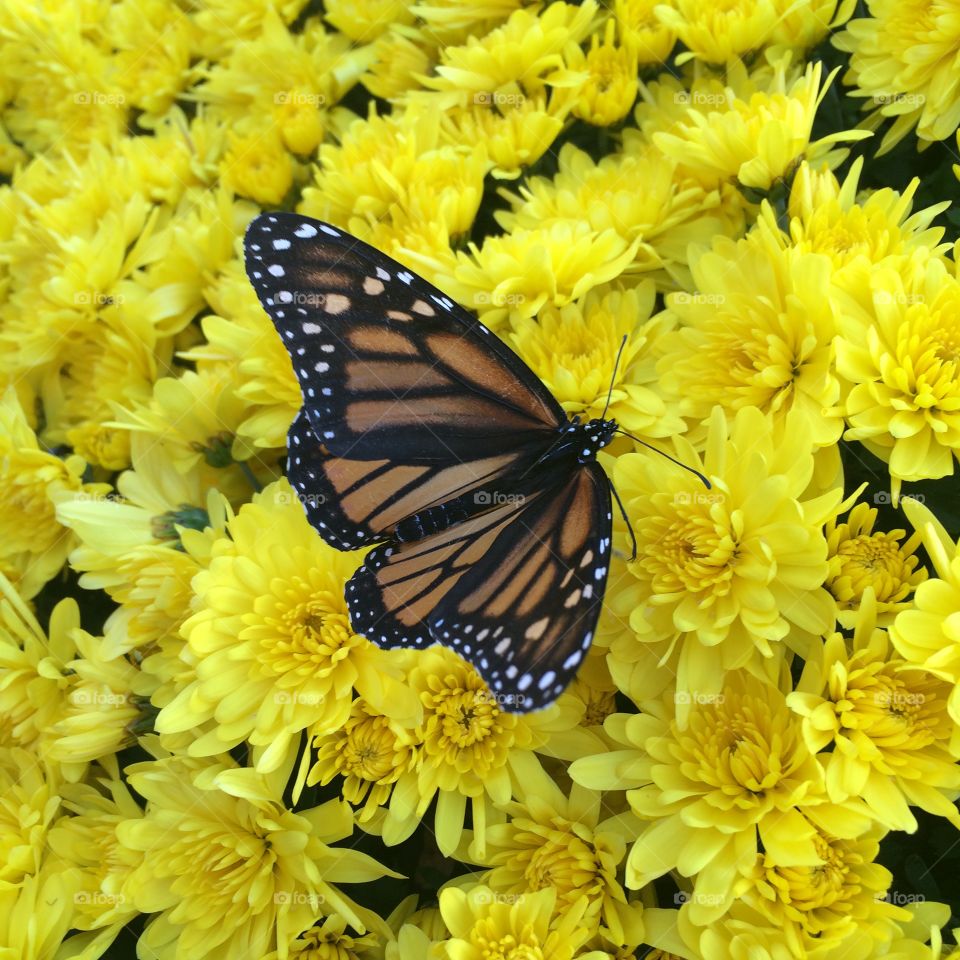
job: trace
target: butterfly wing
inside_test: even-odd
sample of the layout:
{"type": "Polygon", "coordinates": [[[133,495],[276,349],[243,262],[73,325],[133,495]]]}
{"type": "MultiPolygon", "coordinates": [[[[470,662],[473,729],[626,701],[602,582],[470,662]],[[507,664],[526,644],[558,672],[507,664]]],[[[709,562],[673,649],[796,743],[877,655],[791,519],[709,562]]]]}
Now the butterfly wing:
{"type": "Polygon", "coordinates": [[[245,239],[246,269],[255,290],[290,353],[303,396],[304,408],[290,430],[290,480],[301,496],[314,498],[310,519],[327,540],[340,548],[355,547],[391,536],[399,520],[486,486],[494,489],[507,479],[521,477],[550,445],[567,418],[556,400],[514,353],[478,321],[434,287],[373,248],[327,224],[293,213],[264,214],[252,221],[245,239]]]}
{"type": "Polygon", "coordinates": [[[594,462],[579,468],[560,483],[514,499],[416,542],[375,547],[347,586],[347,599],[354,628],[381,646],[422,648],[441,642],[471,662],[500,701],[512,712],[526,712],[548,706],[569,683],[590,644],[603,599],[609,558],[611,521],[609,483],[601,467],[594,462]]]}

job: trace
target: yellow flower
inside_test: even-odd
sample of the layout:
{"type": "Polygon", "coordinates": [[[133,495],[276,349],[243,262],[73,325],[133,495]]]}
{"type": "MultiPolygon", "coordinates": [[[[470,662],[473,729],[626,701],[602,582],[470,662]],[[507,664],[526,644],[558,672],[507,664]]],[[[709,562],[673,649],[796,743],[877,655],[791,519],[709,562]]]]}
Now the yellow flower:
{"type": "Polygon", "coordinates": [[[667,298],[668,309],[680,319],[679,329],[665,336],[658,368],[664,389],[678,400],[681,414],[696,423],[704,421],[716,404],[732,414],[751,406],[771,415],[778,430],[791,412],[806,420],[816,446],[834,446],[843,430],[842,418],[828,413],[840,399],[840,385],[832,370],[832,345],[836,332],[835,310],[830,295],[830,265],[826,257],[793,248],[784,249],[763,223],[739,242],[719,236],[710,250],[691,260],[694,293],[674,293],[667,298]]]}
{"type": "Polygon", "coordinates": [[[260,957],[312,925],[323,914],[336,912],[362,933],[367,912],[356,906],[332,884],[342,881],[355,882],[394,874],[357,850],[327,846],[352,834],[353,822],[348,805],[338,799],[294,814],[281,801],[289,765],[266,777],[231,763],[170,757],[127,766],[128,783],[147,801],[146,813],[117,825],[117,836],[123,848],[146,855],[128,877],[125,892],[139,912],[159,914],[141,935],[138,948],[179,960],[216,954],[260,957]]]}
{"type": "Polygon", "coordinates": [[[771,44],[784,46],[800,51],[805,51],[815,46],[832,31],[847,22],[856,8],[856,0],[790,0],[772,0],[777,22],[770,36],[771,44]]]}
{"type": "Polygon", "coordinates": [[[868,98],[863,107],[873,111],[865,122],[875,129],[885,118],[896,118],[881,143],[877,156],[887,152],[916,127],[921,149],[933,141],[943,140],[952,135],[960,123],[960,76],[957,72],[955,58],[960,39],[960,19],[949,0],[869,0],[869,17],[852,20],[844,32],[833,38],[835,47],[851,54],[844,82],[855,87],[852,96],[868,98]]]}
{"type": "MultiPolygon", "coordinates": [[[[585,731],[576,729],[584,708],[571,697],[563,696],[546,710],[523,714],[507,712],[471,666],[446,648],[435,647],[417,653],[406,680],[422,704],[423,717],[414,734],[420,752],[415,772],[402,777],[394,788],[382,833],[387,843],[396,843],[410,835],[436,795],[435,834],[440,851],[449,856],[460,844],[468,798],[471,802],[474,829],[488,820],[492,804],[508,803],[517,789],[523,797],[523,778],[515,784],[510,775],[529,761],[531,750],[569,758],[600,747],[600,742],[585,731]]],[[[483,855],[481,835],[478,852],[483,855]]]]}
{"type": "Polygon", "coordinates": [[[229,134],[229,146],[220,164],[220,175],[223,181],[233,192],[267,206],[276,206],[283,200],[293,183],[293,162],[274,130],[243,135],[233,133],[229,134]]]}
{"type": "MultiPolygon", "coordinates": [[[[729,673],[720,693],[694,696],[685,726],[681,729],[669,700],[647,702],[641,715],[611,715],[604,728],[615,744],[613,751],[574,762],[569,773],[576,783],[606,789],[628,789],[627,797],[634,812],[647,823],[640,829],[626,862],[626,883],[637,889],[671,869],[697,879],[687,907],[695,924],[713,923],[726,912],[736,894],[736,875],[754,867],[760,848],[782,865],[813,866],[820,862],[814,839],[817,829],[804,817],[826,800],[821,768],[804,743],[799,719],[790,712],[778,687],[739,671],[729,673]]],[[[855,812],[833,807],[832,814],[846,823],[855,812]]],[[[855,814],[865,827],[869,821],[861,814],[855,814]]]]}
{"type": "Polygon", "coordinates": [[[676,57],[676,62],[680,64],[695,58],[714,64],[723,65],[751,51],[758,50],[768,43],[776,25],[777,12],[772,0],[726,0],[714,3],[698,3],[693,0],[672,0],[672,3],[658,6],[656,12],[658,19],[677,36],[688,49],[676,57]]]}
{"type": "Polygon", "coordinates": [[[482,322],[491,329],[498,329],[508,318],[533,317],[546,304],[561,307],[584,296],[593,287],[613,280],[625,270],[634,256],[639,241],[628,243],[613,230],[595,231],[582,221],[560,221],[539,229],[517,229],[508,234],[487,237],[481,248],[470,242],[470,255],[458,251],[456,265],[444,279],[443,289],[460,302],[477,311],[482,322]]]}
{"type": "Polygon", "coordinates": [[[557,174],[553,178],[531,177],[519,190],[519,196],[508,194],[513,210],[498,213],[498,220],[506,230],[535,229],[560,221],[571,223],[586,222],[597,231],[613,229],[628,242],[640,240],[630,271],[663,271],[656,276],[661,285],[674,290],[674,277],[686,275],[689,243],[708,245],[716,234],[740,234],[742,217],[725,219],[716,209],[720,201],[717,190],[707,190],[672,159],[665,157],[659,150],[634,138],[625,139],[625,150],[596,161],[570,142],[560,149],[557,174]],[[636,190],[637,182],[643,182],[644,190],[636,190]]]}
{"type": "Polygon", "coordinates": [[[569,414],[578,414],[585,420],[599,417],[605,409],[624,429],[650,437],[667,437],[684,431],[685,425],[676,412],[665,404],[658,392],[655,362],[663,336],[671,325],[667,315],[650,318],[655,298],[654,284],[649,280],[623,291],[595,288],[582,299],[559,308],[546,303],[536,318],[517,318],[506,336],[512,347],[545,384],[569,414]],[[614,368],[624,335],[627,339],[613,380],[614,368]]]}
{"type": "Polygon", "coordinates": [[[46,847],[48,829],[59,810],[60,802],[58,778],[40,760],[33,752],[17,747],[0,746],[0,858],[0,886],[20,884],[27,875],[38,873],[46,847]]]}
{"type": "Polygon", "coordinates": [[[445,942],[446,955],[461,960],[484,960],[501,957],[507,960],[572,960],[605,960],[605,955],[598,951],[578,952],[589,936],[580,922],[587,906],[586,898],[581,898],[574,907],[561,912],[558,908],[555,891],[549,888],[530,893],[498,894],[482,884],[465,891],[451,886],[440,893],[440,910],[451,934],[451,939],[445,942]]]}
{"type": "Polygon", "coordinates": [[[768,70],[758,70],[750,77],[743,66],[735,62],[727,68],[727,86],[712,78],[695,82],[685,101],[693,105],[663,129],[655,130],[660,118],[648,108],[638,111],[638,125],[650,124],[653,144],[699,176],[706,185],[734,179],[742,186],[768,191],[776,181],[786,177],[804,157],[812,164],[827,163],[832,169],[845,157],[846,151],[830,149],[838,142],[862,139],[869,134],[865,131],[839,131],[811,143],[811,132],[816,112],[834,76],[832,72],[821,85],[822,62],[808,64],[802,75],[794,77],[785,57],[768,70]]]}
{"type": "MultiPolygon", "coordinates": [[[[833,282],[854,287],[863,280],[861,258],[866,258],[872,266],[883,264],[905,270],[913,266],[918,252],[941,257],[948,244],[938,245],[944,233],[943,227],[930,227],[932,220],[946,209],[942,202],[911,214],[913,198],[920,181],[915,177],[902,193],[884,187],[858,199],[858,185],[863,166],[863,157],[857,157],[841,185],[829,170],[817,171],[807,162],[802,163],[794,176],[789,199],[789,242],[805,251],[824,254],[830,258],[833,270],[833,282]]],[[[762,218],[773,228],[776,215],[771,206],[765,202],[762,218]]]]}
{"type": "Polygon", "coordinates": [[[914,832],[918,825],[907,805],[919,805],[930,813],[948,818],[956,826],[960,826],[960,815],[950,799],[960,787],[960,743],[950,744],[954,728],[946,706],[952,690],[951,684],[910,667],[906,661],[892,655],[886,631],[876,629],[876,610],[873,596],[869,591],[861,608],[850,651],[841,633],[832,634],[822,646],[822,656],[810,656],[795,692],[789,695],[786,703],[802,717],[805,741],[812,752],[823,754],[828,793],[834,802],[861,797],[877,820],[889,828],[914,832]]]}
{"type": "Polygon", "coordinates": [[[878,511],[862,503],[852,508],[845,523],[839,524],[834,516],[828,519],[826,526],[830,571],[825,586],[837,600],[839,622],[846,628],[852,628],[858,621],[857,614],[866,591],[871,590],[876,601],[878,626],[889,626],[897,612],[910,606],[909,598],[919,584],[927,578],[926,568],[918,567],[919,558],[914,554],[922,539],[916,532],[904,544],[905,530],[873,531],[878,511]]]}
{"type": "Polygon", "coordinates": [[[436,36],[422,31],[413,33],[410,27],[395,27],[392,23],[389,29],[380,35],[373,44],[374,63],[359,80],[371,94],[386,100],[396,100],[409,90],[416,89],[419,85],[418,78],[429,73],[432,68],[432,59],[435,54],[436,36]]]}
{"type": "Polygon", "coordinates": [[[859,440],[872,452],[889,463],[893,496],[898,497],[902,481],[944,477],[953,473],[955,457],[960,456],[960,283],[939,259],[931,259],[920,270],[915,283],[906,283],[894,269],[876,269],[857,291],[837,303],[841,310],[840,336],[836,343],[838,373],[851,384],[843,407],[850,427],[845,439],[859,440]]]}
{"type": "Polygon", "coordinates": [[[636,56],[640,66],[657,65],[665,62],[670,54],[676,42],[676,35],[656,16],[655,8],[660,5],[660,0],[615,0],[614,9],[617,23],[623,38],[623,44],[636,56]]]}
{"type": "Polygon", "coordinates": [[[77,938],[81,943],[72,943],[66,934],[73,926],[72,919],[77,908],[75,901],[79,893],[77,871],[62,868],[60,864],[52,863],[37,874],[25,877],[21,884],[0,884],[0,955],[11,960],[49,960],[57,954],[81,956],[84,948],[102,953],[107,949],[111,938],[90,944],[83,935],[77,938]]]}
{"type": "Polygon", "coordinates": [[[287,25],[292,24],[306,7],[308,0],[203,0],[202,4],[192,9],[192,17],[198,29],[199,40],[203,56],[210,61],[222,61],[235,47],[255,41],[261,36],[265,22],[269,17],[278,16],[287,25]]]}
{"type": "Polygon", "coordinates": [[[544,771],[532,765],[524,771],[527,800],[504,805],[507,821],[489,824],[484,835],[486,854],[478,857],[471,848],[470,861],[491,867],[479,880],[497,893],[517,896],[551,887],[557,893],[557,906],[562,910],[575,910],[581,897],[587,897],[587,907],[578,923],[593,937],[599,933],[612,944],[636,946],[644,940],[641,905],[628,903],[617,876],[631,834],[617,815],[601,822],[601,793],[573,784],[567,797],[544,771]]]}
{"type": "Polygon", "coordinates": [[[324,13],[324,18],[339,31],[355,41],[369,44],[394,25],[411,25],[415,18],[409,4],[395,0],[327,0],[324,13]]]}
{"type": "Polygon", "coordinates": [[[33,431],[28,424],[15,390],[10,386],[0,400],[0,555],[11,558],[24,553],[29,554],[34,579],[44,583],[59,571],[74,541],[70,533],[57,523],[53,498],[63,491],[83,491],[95,494],[104,489],[103,485],[84,485],[80,480],[86,465],[80,457],[71,456],[64,460],[42,450],[33,431]]]}
{"type": "Polygon", "coordinates": [[[719,407],[712,412],[703,462],[681,437],[674,441],[679,459],[705,472],[713,487],[707,492],[696,478],[658,456],[645,453],[623,454],[616,462],[613,479],[638,539],[638,558],[627,566],[637,584],[618,587],[624,606],[633,608],[630,623],[641,642],[683,638],[683,650],[678,666],[678,688],[716,692],[723,672],[776,654],[778,641],[797,642],[797,633],[819,635],[834,626],[834,600],[822,587],[828,571],[826,542],[821,527],[840,502],[841,490],[830,491],[815,499],[804,498],[813,473],[810,430],[806,420],[790,417],[781,433],[774,433],[771,421],[753,407],[742,409],[729,425],[719,407]]]}
{"type": "Polygon", "coordinates": [[[50,831],[49,846],[62,863],[78,868],[80,879],[79,890],[74,899],[76,909],[72,924],[76,929],[89,930],[105,927],[113,923],[124,924],[136,916],[136,909],[125,892],[125,886],[130,873],[142,860],[142,853],[124,848],[117,840],[116,827],[125,820],[139,818],[142,814],[134,798],[121,780],[112,777],[100,781],[102,791],[89,784],[69,784],[62,787],[63,807],[73,815],[61,817],[50,831]]]}
{"type": "Polygon", "coordinates": [[[297,939],[290,941],[288,952],[271,951],[263,956],[261,960],[279,960],[281,955],[302,960],[361,960],[383,956],[383,940],[376,934],[369,934],[361,936],[346,933],[347,923],[343,917],[332,915],[305,931],[297,939]]]}
{"type": "Polygon", "coordinates": [[[933,676],[954,685],[949,695],[948,708],[954,723],[960,724],[960,635],[957,628],[957,613],[960,609],[960,551],[930,510],[912,498],[903,500],[903,508],[914,527],[920,533],[937,575],[919,585],[914,596],[913,608],[900,612],[889,631],[891,641],[899,654],[909,663],[921,667],[933,676]]]}
{"type": "Polygon", "coordinates": [[[622,39],[620,45],[616,44],[617,20],[611,19],[607,21],[603,37],[596,33],[592,36],[590,49],[583,58],[582,65],[578,58],[570,61],[571,68],[584,70],[590,75],[580,92],[573,108],[574,115],[594,125],[607,126],[622,120],[632,108],[638,92],[637,59],[632,49],[622,39]]]}
{"type": "Polygon", "coordinates": [[[371,820],[389,800],[395,783],[405,774],[414,769],[419,757],[412,734],[387,716],[379,713],[360,698],[354,698],[349,717],[338,729],[321,731],[313,740],[317,758],[306,779],[307,786],[318,784],[325,786],[338,775],[344,777],[339,793],[358,809],[357,822],[362,825],[371,820]]]}
{"type": "Polygon", "coordinates": [[[195,661],[196,678],[160,711],[155,727],[161,733],[182,732],[214,720],[211,730],[188,747],[192,756],[220,754],[245,740],[265,748],[258,758],[258,770],[271,771],[281,763],[291,743],[306,728],[318,735],[340,728],[349,716],[353,687],[381,713],[408,721],[416,716],[414,696],[401,685],[390,655],[352,632],[344,598],[344,584],[356,567],[357,557],[329,547],[308,524],[303,507],[285,479],[261,491],[227,523],[228,536],[215,541],[209,566],[193,579],[195,613],[180,628],[195,661]]]}
{"type": "Polygon", "coordinates": [[[357,119],[345,127],[338,144],[321,145],[315,184],[304,188],[297,211],[333,222],[371,243],[370,221],[386,220],[398,228],[422,228],[435,223],[454,236],[470,229],[483,194],[483,179],[489,166],[482,143],[473,148],[443,144],[440,112],[415,108],[380,118],[373,111],[368,119],[357,119]]]}

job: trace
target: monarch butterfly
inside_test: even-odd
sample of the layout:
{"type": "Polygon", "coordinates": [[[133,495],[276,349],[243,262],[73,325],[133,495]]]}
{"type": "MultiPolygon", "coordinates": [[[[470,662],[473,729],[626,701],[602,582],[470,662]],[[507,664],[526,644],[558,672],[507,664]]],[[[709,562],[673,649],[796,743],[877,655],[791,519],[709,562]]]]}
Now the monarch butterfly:
{"type": "Polygon", "coordinates": [[[392,259],[340,229],[294,213],[258,215],[245,234],[247,276],[290,353],[304,402],[289,431],[288,475],[312,525],[329,544],[343,551],[377,543],[345,588],[353,628],[382,647],[424,648],[438,642],[451,648],[475,667],[505,710],[522,713],[549,706],[568,685],[591,644],[604,593],[611,549],[611,486],[596,457],[618,429],[614,419],[571,420],[541,381],[506,344],[446,295],[392,259]]]}

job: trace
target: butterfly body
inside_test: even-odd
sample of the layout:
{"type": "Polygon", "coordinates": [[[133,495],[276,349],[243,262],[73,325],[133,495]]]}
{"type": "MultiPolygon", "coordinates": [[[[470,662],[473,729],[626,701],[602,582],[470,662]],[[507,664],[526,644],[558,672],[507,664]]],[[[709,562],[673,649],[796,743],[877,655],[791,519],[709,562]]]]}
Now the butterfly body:
{"type": "Polygon", "coordinates": [[[294,214],[264,214],[252,222],[245,241],[247,274],[289,352],[303,395],[303,407],[290,428],[288,476],[314,528],[332,545],[342,550],[374,546],[345,589],[353,628],[382,647],[424,648],[438,642],[450,647],[474,665],[506,710],[523,712],[549,705],[571,680],[590,645],[603,596],[609,559],[611,522],[609,481],[595,458],[618,428],[613,420],[572,421],[542,383],[504,343],[449,298],[397,262],[330,225],[294,214]]]}

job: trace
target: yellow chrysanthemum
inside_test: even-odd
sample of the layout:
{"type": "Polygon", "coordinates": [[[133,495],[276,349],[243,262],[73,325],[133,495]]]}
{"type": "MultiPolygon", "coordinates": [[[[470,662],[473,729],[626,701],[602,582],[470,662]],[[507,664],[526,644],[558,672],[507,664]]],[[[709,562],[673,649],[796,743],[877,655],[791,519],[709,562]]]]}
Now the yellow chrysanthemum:
{"type": "MultiPolygon", "coordinates": [[[[857,157],[841,185],[828,169],[817,173],[809,163],[802,163],[794,176],[789,199],[789,242],[803,250],[826,255],[832,263],[834,283],[855,285],[863,280],[858,262],[865,257],[871,265],[892,265],[908,274],[917,260],[917,253],[941,257],[948,245],[940,244],[944,231],[942,227],[930,227],[932,220],[946,209],[946,200],[911,214],[913,197],[921,181],[915,177],[902,193],[885,188],[858,197],[858,186],[863,167],[863,157],[857,157]]],[[[768,203],[760,216],[772,227],[776,214],[768,203]]]]}
{"type": "Polygon", "coordinates": [[[613,229],[628,242],[640,240],[630,271],[665,271],[656,279],[673,290],[673,275],[686,275],[689,244],[707,245],[716,234],[736,235],[742,231],[742,217],[726,215],[717,209],[721,201],[717,189],[708,190],[657,149],[634,138],[625,139],[625,152],[610,154],[597,161],[571,143],[565,144],[559,153],[557,174],[553,178],[533,177],[519,188],[519,195],[508,195],[514,209],[496,214],[502,227],[514,233],[518,228],[533,229],[557,222],[579,223],[585,221],[597,231],[613,229]],[[638,182],[645,184],[643,190],[635,189],[638,182]]]}
{"type": "Polygon", "coordinates": [[[935,677],[954,685],[949,695],[948,708],[954,723],[960,724],[960,632],[957,621],[960,608],[960,550],[931,511],[915,500],[907,498],[903,502],[903,508],[914,527],[920,534],[937,576],[919,585],[914,597],[913,608],[900,612],[888,632],[897,651],[908,663],[921,667],[935,677]]]}
{"type": "Polygon", "coordinates": [[[339,728],[321,733],[312,740],[317,757],[306,779],[307,786],[318,784],[325,786],[338,775],[344,778],[340,791],[343,798],[358,808],[357,818],[359,825],[369,822],[389,800],[394,785],[402,776],[415,768],[419,756],[411,730],[406,730],[389,717],[379,713],[359,697],[353,700],[349,717],[339,728]]]}
{"type": "Polygon", "coordinates": [[[838,523],[836,518],[827,519],[826,530],[830,570],[825,585],[837,600],[838,620],[844,628],[852,628],[858,621],[857,614],[866,591],[871,590],[876,601],[878,626],[889,626],[897,612],[910,606],[909,598],[919,584],[928,577],[915,552],[922,539],[917,532],[904,542],[905,530],[873,531],[878,511],[862,503],[853,507],[844,523],[838,523]]]}
{"type": "Polygon", "coordinates": [[[928,260],[914,283],[905,283],[900,273],[892,269],[876,269],[838,305],[841,311],[840,336],[836,343],[838,373],[851,384],[843,405],[849,427],[845,439],[859,440],[872,452],[889,463],[893,496],[898,497],[902,481],[944,477],[953,473],[955,460],[960,452],[960,283],[939,259],[928,260]]]}
{"type": "Polygon", "coordinates": [[[374,933],[361,936],[347,932],[347,921],[338,915],[331,915],[302,933],[297,939],[291,941],[287,952],[273,951],[263,956],[262,960],[278,960],[282,957],[303,960],[375,960],[383,957],[383,938],[374,933]]]}
{"type": "Polygon", "coordinates": [[[698,81],[679,103],[691,106],[680,110],[674,102],[671,112],[676,115],[666,124],[654,101],[637,109],[637,119],[657,147],[711,185],[734,179],[742,186],[768,191],[776,181],[785,178],[804,157],[813,164],[824,162],[834,168],[847,153],[831,150],[836,143],[869,137],[867,131],[838,131],[812,143],[810,138],[815,115],[834,75],[822,82],[822,63],[810,63],[800,77],[787,67],[786,58],[769,70],[758,70],[752,78],[738,62],[729,66],[726,86],[714,78],[698,81]]]}
{"type": "Polygon", "coordinates": [[[391,24],[390,28],[379,36],[373,45],[374,61],[367,72],[360,78],[360,82],[372,94],[385,100],[396,100],[409,90],[416,89],[419,85],[418,78],[430,73],[432,57],[435,53],[436,36],[422,32],[411,35],[411,28],[405,27],[396,28],[391,24]]]}
{"type": "Polygon", "coordinates": [[[617,19],[609,19],[606,24],[603,35],[595,33],[591,39],[590,49],[583,55],[583,59],[575,58],[570,61],[571,68],[588,72],[589,78],[580,90],[573,108],[574,115],[595,126],[606,126],[614,124],[623,119],[632,108],[638,92],[637,59],[633,49],[622,40],[618,45],[616,38],[617,30],[617,19]]]}
{"type": "Polygon", "coordinates": [[[657,65],[666,61],[676,42],[676,34],[658,18],[655,12],[656,7],[660,5],[660,0],[615,0],[614,9],[617,22],[622,35],[624,44],[636,57],[640,66],[657,65]]]}
{"type": "Polygon", "coordinates": [[[221,61],[237,46],[254,41],[261,35],[264,21],[270,16],[278,15],[285,24],[290,25],[295,21],[307,5],[308,0],[204,0],[193,9],[192,17],[197,27],[203,56],[211,61],[221,61]]]}
{"type": "MultiPolygon", "coordinates": [[[[628,789],[627,797],[634,812],[645,822],[631,849],[626,866],[626,885],[636,889],[672,869],[697,879],[687,907],[697,925],[713,922],[725,913],[736,894],[736,875],[754,867],[760,847],[779,864],[815,866],[820,860],[814,840],[816,829],[807,817],[826,801],[822,769],[803,741],[800,719],[790,712],[778,687],[739,671],[729,673],[719,693],[695,695],[683,729],[674,717],[675,697],[644,703],[642,715],[618,714],[608,718],[604,728],[616,745],[612,751],[574,762],[569,773],[576,783],[603,789],[628,789]]],[[[865,829],[869,819],[852,811],[831,807],[833,815],[842,821],[856,815],[865,829]]]]}
{"type": "Polygon", "coordinates": [[[813,472],[810,429],[805,419],[788,418],[784,431],[775,432],[771,421],[754,408],[747,407],[729,425],[719,407],[712,412],[703,462],[681,437],[674,441],[680,460],[703,470],[713,485],[706,491],[698,480],[661,457],[645,453],[623,454],[616,462],[613,479],[638,539],[638,557],[626,566],[637,582],[618,587],[625,606],[633,608],[630,623],[641,642],[685,638],[677,669],[680,690],[717,691],[723,671],[775,655],[777,643],[798,632],[817,636],[834,626],[835,601],[822,587],[828,571],[826,542],[820,527],[839,505],[841,490],[833,490],[814,500],[804,497],[813,472]]]}
{"type": "Polygon", "coordinates": [[[506,335],[511,346],[546,385],[569,414],[579,414],[584,421],[601,416],[604,410],[627,431],[650,437],[668,437],[684,431],[684,421],[665,403],[657,389],[655,363],[663,338],[671,324],[667,314],[650,319],[655,297],[654,283],[647,281],[623,291],[592,289],[582,299],[559,308],[547,303],[536,318],[517,318],[506,335]],[[620,348],[624,336],[628,339],[621,355],[620,348]],[[617,377],[612,379],[618,356],[617,377]]]}
{"type": "Polygon", "coordinates": [[[355,41],[369,44],[392,26],[413,24],[414,14],[408,3],[392,0],[327,0],[324,11],[325,19],[343,34],[355,41]]]}
{"type": "Polygon", "coordinates": [[[130,851],[146,854],[127,879],[126,892],[139,912],[159,914],[140,936],[138,949],[181,960],[218,953],[227,957],[244,953],[259,957],[299,934],[326,913],[336,912],[362,933],[368,913],[355,905],[332,884],[368,880],[392,873],[366,855],[354,850],[327,846],[351,834],[354,825],[348,805],[339,799],[298,813],[287,810],[281,800],[289,765],[267,777],[229,763],[171,757],[127,766],[128,783],[148,802],[144,815],[121,822],[116,828],[120,843],[130,851]]]}
{"type": "Polygon", "coordinates": [[[443,289],[460,302],[477,311],[483,324],[496,330],[509,318],[533,317],[547,304],[561,307],[584,296],[593,287],[613,280],[625,270],[634,257],[639,241],[629,243],[610,228],[599,233],[581,221],[560,221],[539,229],[516,229],[511,233],[487,238],[482,247],[469,243],[470,254],[458,252],[456,265],[444,279],[443,289]]]}
{"type": "Polygon", "coordinates": [[[112,937],[93,943],[82,933],[73,944],[67,937],[76,908],[75,899],[80,893],[78,871],[63,868],[61,864],[53,862],[36,874],[25,877],[21,884],[0,884],[0,955],[11,960],[48,960],[59,951],[66,955],[82,956],[82,950],[99,951],[101,955],[107,948],[112,937]]]}
{"type": "Polygon", "coordinates": [[[137,803],[125,785],[117,778],[102,781],[103,792],[88,784],[71,784],[63,786],[63,807],[73,815],[61,817],[50,832],[49,846],[62,863],[77,868],[81,880],[74,900],[76,907],[72,926],[82,930],[92,930],[115,924],[122,925],[136,916],[136,909],[125,892],[126,882],[131,872],[143,859],[143,853],[126,848],[118,842],[116,831],[118,825],[124,821],[138,818],[142,815],[137,803]]]}
{"type": "Polygon", "coordinates": [[[724,0],[718,3],[698,3],[693,0],[673,0],[670,4],[659,5],[656,10],[657,18],[677,36],[688,50],[675,57],[678,65],[695,58],[714,64],[723,65],[751,51],[759,50],[769,42],[777,21],[777,13],[772,0],[724,0]]]}
{"type": "Polygon", "coordinates": [[[876,608],[872,593],[867,594],[859,615],[850,652],[841,633],[832,634],[823,645],[821,657],[815,654],[808,659],[796,691],[788,696],[787,704],[803,717],[804,736],[811,751],[824,754],[827,789],[833,802],[861,796],[875,817],[889,829],[916,831],[917,823],[907,805],[917,805],[960,826],[960,814],[950,799],[960,787],[960,743],[950,743],[954,728],[947,707],[952,685],[908,666],[906,661],[892,656],[886,631],[876,629],[876,608]]]}
{"type": "Polygon", "coordinates": [[[587,930],[580,922],[587,905],[586,898],[580,899],[574,907],[559,911],[555,890],[549,888],[534,892],[508,895],[496,893],[485,886],[478,885],[466,892],[455,887],[446,889],[440,893],[440,910],[451,934],[451,939],[443,944],[446,956],[460,960],[485,960],[494,958],[506,960],[584,960],[606,960],[606,955],[598,951],[578,952],[589,936],[587,930]]]}
{"type": "Polygon", "coordinates": [[[764,224],[740,241],[717,237],[711,250],[690,261],[695,292],[670,294],[667,308],[680,319],[679,329],[665,336],[658,368],[664,390],[678,400],[681,414],[696,423],[705,421],[715,404],[732,414],[744,408],[755,408],[770,414],[779,429],[791,412],[804,419],[817,446],[835,445],[844,427],[841,417],[828,414],[840,398],[840,385],[832,370],[832,345],[837,329],[834,306],[830,298],[830,265],[826,257],[793,248],[783,249],[764,224]]]}
{"type": "Polygon", "coordinates": [[[232,132],[229,136],[229,145],[219,165],[221,179],[233,192],[267,206],[275,206],[281,203],[293,184],[294,171],[292,159],[274,130],[243,135],[232,132]]]}
{"type": "Polygon", "coordinates": [[[214,721],[211,731],[189,746],[191,756],[219,754],[246,739],[263,748],[257,768],[269,772],[282,761],[293,738],[309,727],[316,736],[340,728],[349,716],[353,687],[381,713],[409,721],[417,715],[413,695],[401,685],[390,655],[352,632],[344,598],[344,584],[355,569],[357,557],[330,548],[308,524],[303,507],[285,479],[265,489],[226,523],[228,535],[214,543],[208,567],[193,579],[195,613],[180,628],[195,662],[196,678],[160,711],[155,728],[162,733],[184,732],[206,721],[214,721]]]}
{"type": "MultiPolygon", "coordinates": [[[[545,710],[522,714],[507,712],[471,666],[446,648],[434,647],[416,655],[406,680],[423,707],[423,717],[413,737],[420,751],[416,770],[402,777],[394,788],[382,833],[387,842],[396,844],[410,835],[436,796],[435,832],[439,849],[449,856],[461,841],[468,799],[470,803],[475,830],[487,821],[492,805],[510,802],[517,789],[523,798],[523,779],[515,784],[510,772],[521,769],[531,750],[568,758],[600,748],[600,742],[585,731],[576,730],[584,708],[571,697],[564,696],[545,710]]],[[[478,839],[482,849],[482,830],[478,839]]]]}
{"type": "Polygon", "coordinates": [[[621,817],[615,816],[601,822],[601,794],[573,784],[568,797],[541,769],[530,766],[525,772],[526,801],[505,804],[506,822],[488,825],[484,837],[487,854],[478,858],[471,847],[470,861],[491,867],[480,879],[496,893],[519,896],[549,887],[556,891],[558,908],[574,910],[580,897],[587,897],[587,907],[579,922],[593,936],[600,932],[609,943],[636,946],[644,940],[641,905],[629,904],[616,875],[631,836],[621,817]]]}
{"type": "Polygon", "coordinates": [[[17,747],[0,746],[0,851],[0,886],[20,884],[26,876],[37,873],[45,852],[48,831],[60,807],[61,800],[58,789],[58,777],[31,751],[17,747]]]}
{"type": "Polygon", "coordinates": [[[832,41],[836,47],[851,54],[844,82],[856,87],[851,96],[869,98],[863,107],[873,111],[866,121],[869,126],[876,127],[886,118],[896,118],[880,144],[878,155],[887,152],[915,128],[922,146],[950,137],[960,124],[960,78],[956,66],[956,56],[960,41],[960,17],[951,0],[869,0],[869,17],[854,20],[832,41]]]}
{"type": "Polygon", "coordinates": [[[856,8],[856,0],[773,0],[773,6],[776,13],[776,25],[770,36],[771,45],[780,45],[800,51],[807,51],[825,38],[830,32],[846,23],[856,8]]]}

